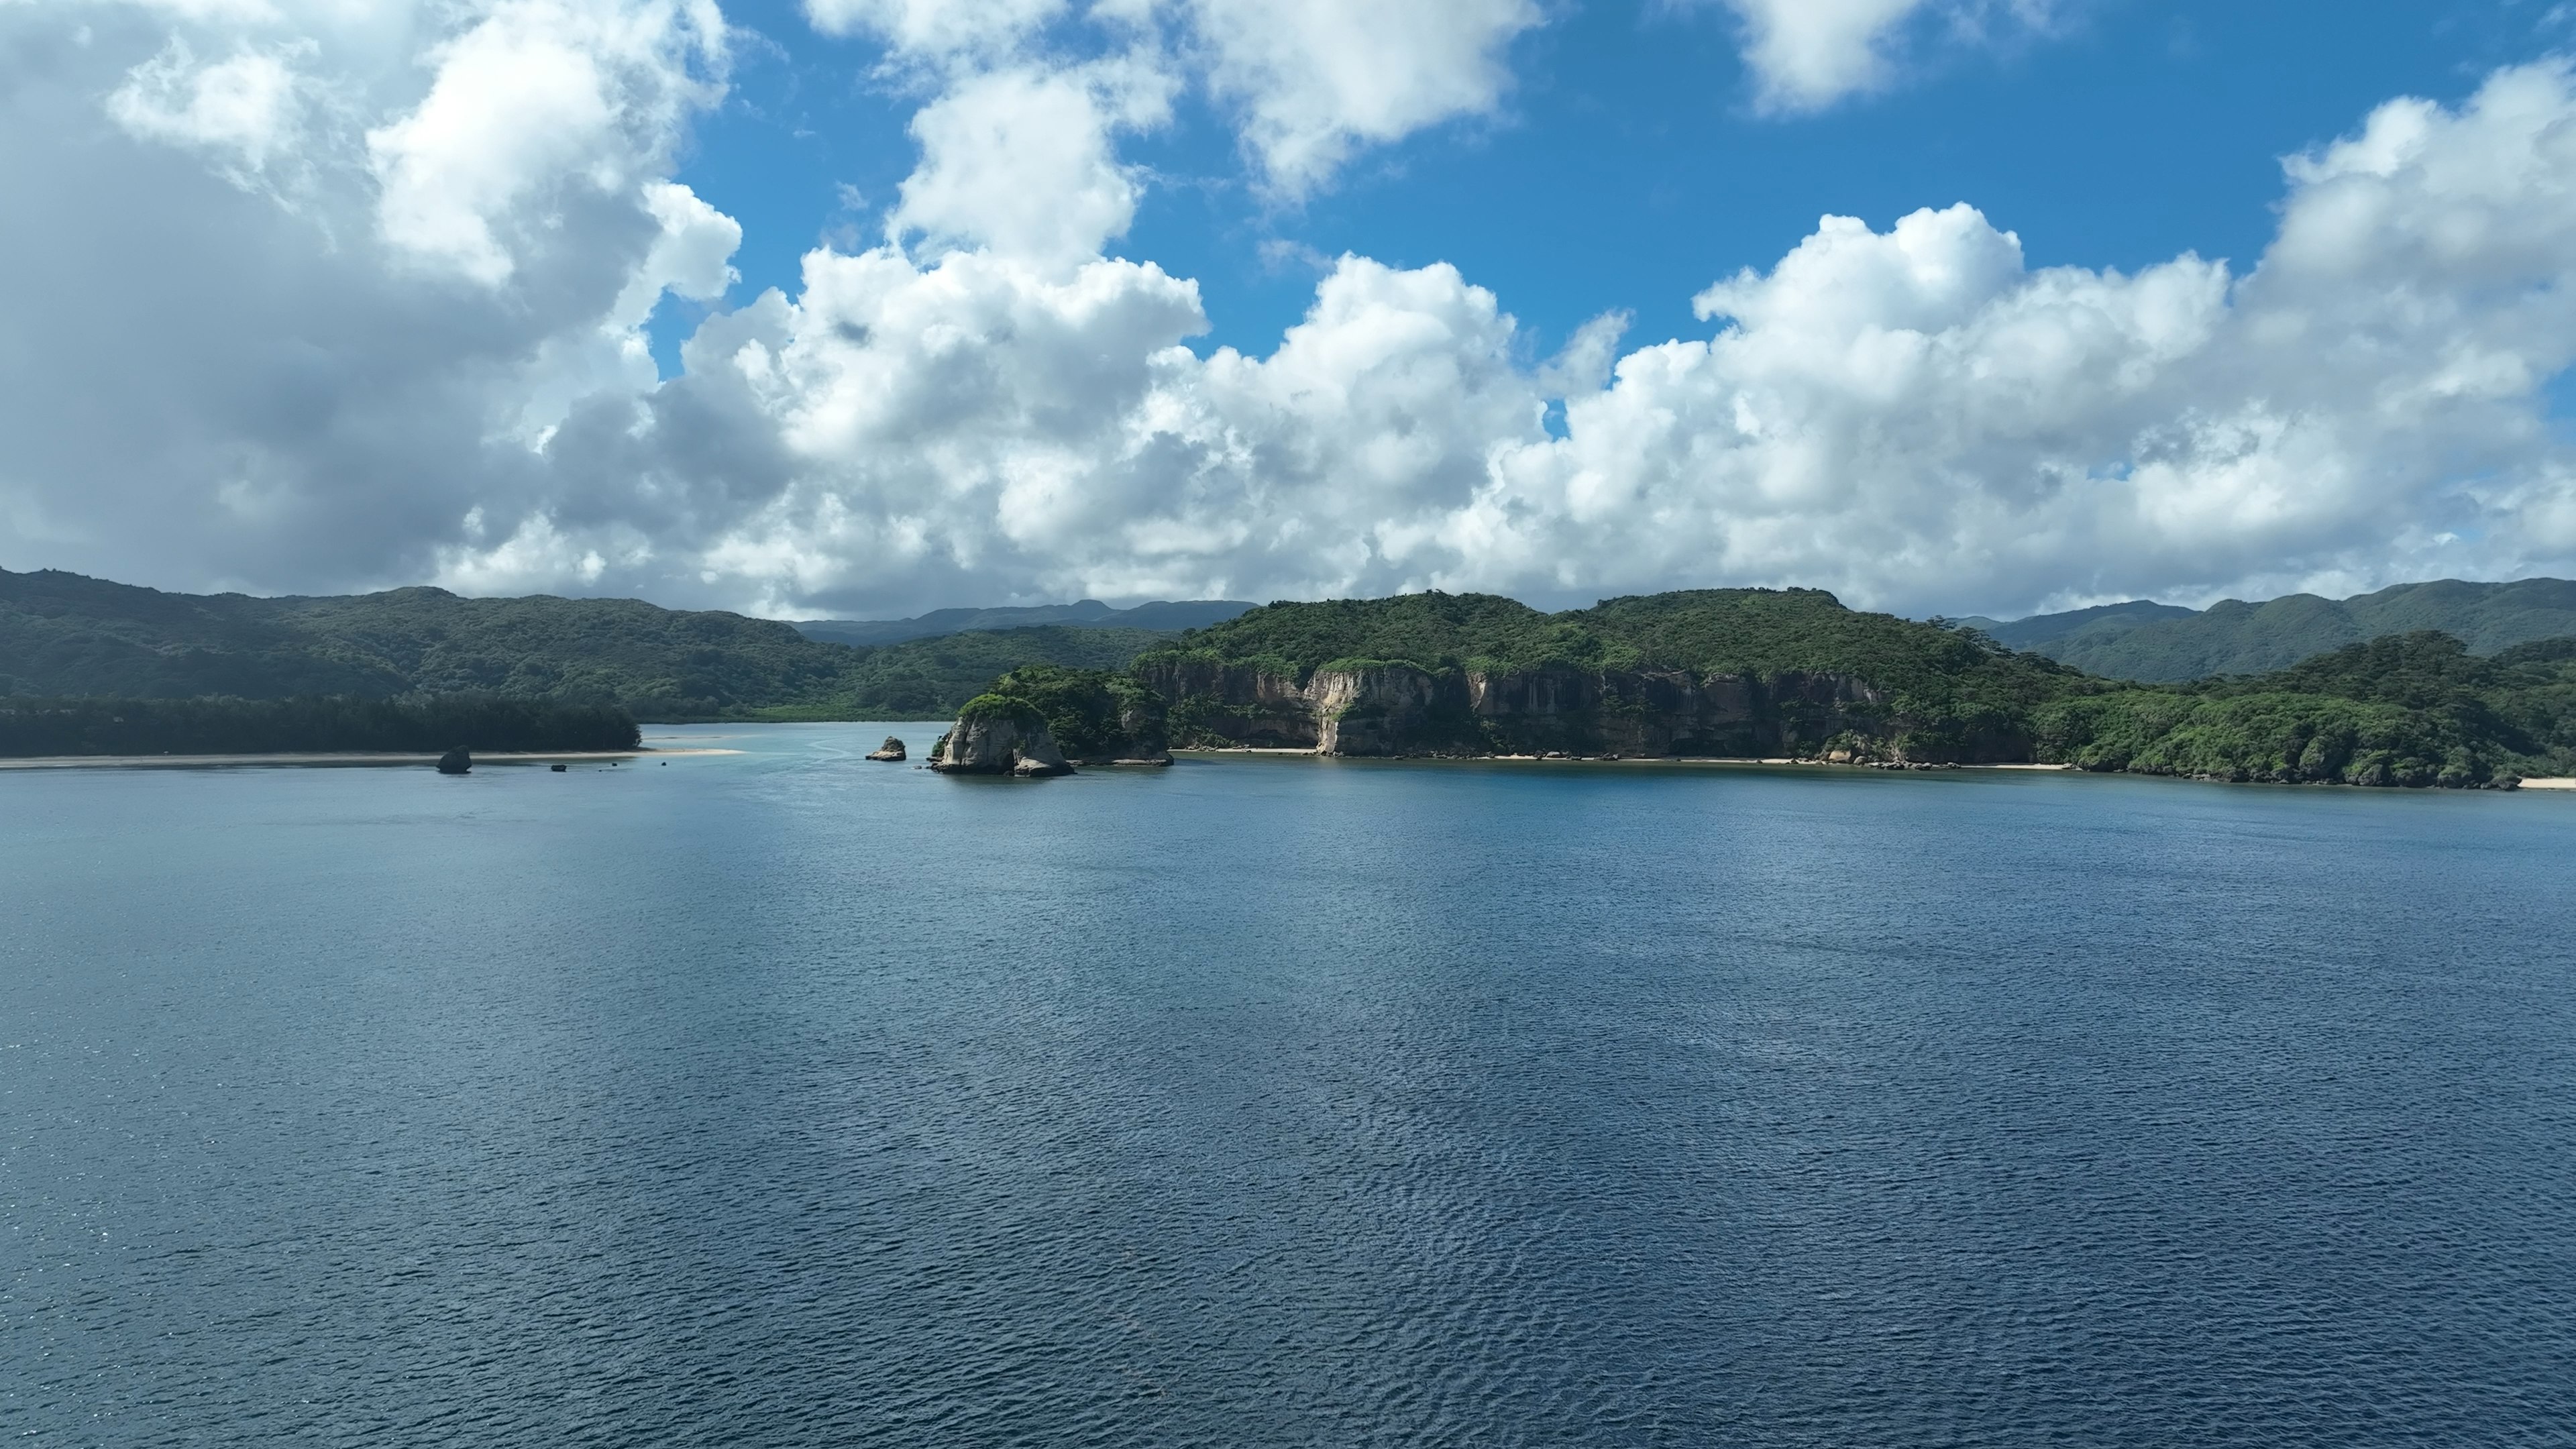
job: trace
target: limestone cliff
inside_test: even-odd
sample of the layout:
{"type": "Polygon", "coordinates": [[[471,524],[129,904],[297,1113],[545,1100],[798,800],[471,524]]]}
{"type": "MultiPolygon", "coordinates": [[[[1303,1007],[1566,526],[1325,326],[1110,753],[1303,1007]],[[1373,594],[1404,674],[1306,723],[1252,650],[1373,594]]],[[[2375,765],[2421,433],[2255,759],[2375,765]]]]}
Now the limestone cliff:
{"type": "Polygon", "coordinates": [[[968,711],[943,739],[929,766],[942,773],[1003,774],[1022,776],[1061,775],[1072,771],[1043,719],[1029,709],[976,708],[986,703],[988,696],[969,703],[968,711]]]}
{"type": "Polygon", "coordinates": [[[1255,665],[1150,657],[1138,669],[1146,683],[1172,702],[1173,730],[1186,741],[1315,750],[1336,755],[1547,753],[1725,757],[1824,756],[1897,762],[1991,762],[2028,760],[2033,742],[2018,728],[1925,730],[1892,706],[1886,692],[1851,674],[1787,672],[1767,677],[1668,670],[1593,671],[1560,666],[1522,671],[1428,670],[1400,662],[1317,668],[1305,682],[1255,665]]]}

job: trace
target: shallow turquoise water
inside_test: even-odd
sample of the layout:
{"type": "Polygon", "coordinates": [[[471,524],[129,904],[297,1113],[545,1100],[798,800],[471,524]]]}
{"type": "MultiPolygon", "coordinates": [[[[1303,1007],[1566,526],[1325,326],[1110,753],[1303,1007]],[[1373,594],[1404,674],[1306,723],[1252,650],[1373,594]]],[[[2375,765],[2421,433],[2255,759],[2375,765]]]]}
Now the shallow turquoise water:
{"type": "Polygon", "coordinates": [[[2060,776],[1359,763],[1239,758],[1046,782],[963,781],[858,760],[884,726],[701,730],[749,753],[602,769],[103,771],[0,777],[0,1436],[42,1444],[2526,1445],[2576,1442],[2576,799],[2245,788],[2060,776]]]}

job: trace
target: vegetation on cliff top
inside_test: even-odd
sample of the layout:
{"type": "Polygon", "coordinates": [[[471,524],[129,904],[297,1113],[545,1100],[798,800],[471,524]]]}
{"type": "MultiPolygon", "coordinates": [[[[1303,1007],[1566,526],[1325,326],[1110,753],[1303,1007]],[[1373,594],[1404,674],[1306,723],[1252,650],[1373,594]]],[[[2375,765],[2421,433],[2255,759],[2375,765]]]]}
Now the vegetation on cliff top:
{"type": "Polygon", "coordinates": [[[1033,664],[1003,674],[957,716],[961,725],[983,718],[1008,717],[1024,725],[1043,722],[1058,747],[1068,758],[1097,760],[1159,756],[1167,750],[1164,699],[1130,676],[1099,670],[1084,670],[1033,664]]]}
{"type": "MultiPolygon", "coordinates": [[[[1271,605],[1139,657],[1139,671],[1189,662],[1248,667],[1305,683],[1320,669],[1405,664],[1428,671],[1683,671],[1700,678],[1844,675],[1879,691],[1893,743],[1920,758],[1973,736],[2026,739],[2036,759],[2102,769],[2250,780],[2326,780],[2365,784],[2476,785],[2519,774],[2576,772],[2576,639],[2527,643],[2482,660],[2449,635],[2423,631],[2366,641],[2265,676],[2151,687],[2101,680],[2037,655],[2009,651],[1979,632],[1849,610],[1819,590],[1707,590],[1608,600],[1590,609],[1550,615],[1495,596],[1422,594],[1387,600],[1271,605]]],[[[1204,701],[1181,699],[1174,716],[1186,720],[1204,701]]]]}
{"type": "Polygon", "coordinates": [[[1664,672],[1773,679],[1792,674],[1851,677],[1883,693],[1886,712],[1926,738],[2013,729],[2043,702],[2089,685],[2078,672],[2038,656],[2012,653],[1975,633],[1848,609],[1824,590],[1692,590],[1607,600],[1590,609],[1547,614],[1500,596],[1427,593],[1382,600],[1273,604],[1140,655],[1138,668],[1192,661],[1246,666],[1305,683],[1320,669],[1408,664],[1434,674],[1461,670],[1495,675],[1564,668],[1591,673],[1664,672]]]}
{"type": "Polygon", "coordinates": [[[609,751],[635,749],[641,737],[633,719],[623,709],[471,695],[450,695],[427,698],[304,697],[279,700],[216,699],[0,698],[0,756],[214,754],[245,754],[305,751],[435,753],[458,747],[481,751],[609,751]]]}

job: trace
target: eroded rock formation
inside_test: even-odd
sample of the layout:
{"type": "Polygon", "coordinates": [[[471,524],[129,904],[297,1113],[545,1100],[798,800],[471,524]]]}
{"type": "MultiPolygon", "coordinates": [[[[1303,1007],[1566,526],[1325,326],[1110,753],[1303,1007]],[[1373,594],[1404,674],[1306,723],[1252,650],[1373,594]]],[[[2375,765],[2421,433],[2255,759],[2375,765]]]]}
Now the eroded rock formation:
{"type": "Polygon", "coordinates": [[[1429,671],[1406,663],[1318,669],[1304,682],[1251,665],[1185,659],[1143,662],[1139,674],[1169,701],[1175,731],[1186,739],[1271,748],[1306,748],[1337,755],[1556,753],[1590,756],[1818,757],[1839,750],[1847,759],[1955,763],[2027,760],[2033,742],[2020,730],[2002,729],[1929,738],[1893,708],[1884,692],[1849,674],[1789,672],[1767,678],[1657,670],[1589,672],[1568,667],[1492,673],[1471,670],[1429,671]]]}
{"type": "Polygon", "coordinates": [[[1072,770],[1043,720],[1032,711],[989,710],[961,718],[944,739],[929,767],[945,773],[1039,776],[1067,774],[1072,770]]]}

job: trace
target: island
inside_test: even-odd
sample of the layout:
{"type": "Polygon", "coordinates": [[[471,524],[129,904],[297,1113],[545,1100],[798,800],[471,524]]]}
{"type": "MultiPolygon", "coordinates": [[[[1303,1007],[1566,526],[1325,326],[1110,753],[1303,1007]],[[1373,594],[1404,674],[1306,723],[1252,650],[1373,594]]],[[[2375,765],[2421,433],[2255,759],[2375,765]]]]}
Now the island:
{"type": "Polygon", "coordinates": [[[1553,615],[1500,596],[1443,593],[1264,606],[1143,653],[1127,671],[1015,670],[967,705],[936,753],[936,768],[959,773],[1047,774],[1131,748],[1103,733],[1106,720],[1152,721],[1156,744],[1188,749],[1271,748],[1340,756],[1784,759],[1885,768],[2037,764],[2231,781],[2511,789],[2526,775],[2576,775],[2576,638],[2530,641],[2482,658],[2450,635],[2427,631],[2371,639],[2269,674],[2154,686],[2102,678],[1999,644],[1976,629],[1848,609],[1823,590],[1693,590],[1609,601],[1553,615]]]}
{"type": "Polygon", "coordinates": [[[962,708],[955,723],[933,748],[929,768],[944,773],[1038,777],[1071,773],[1079,766],[1170,765],[1165,699],[1135,678],[1107,671],[1036,665],[1005,672],[962,708]]]}

